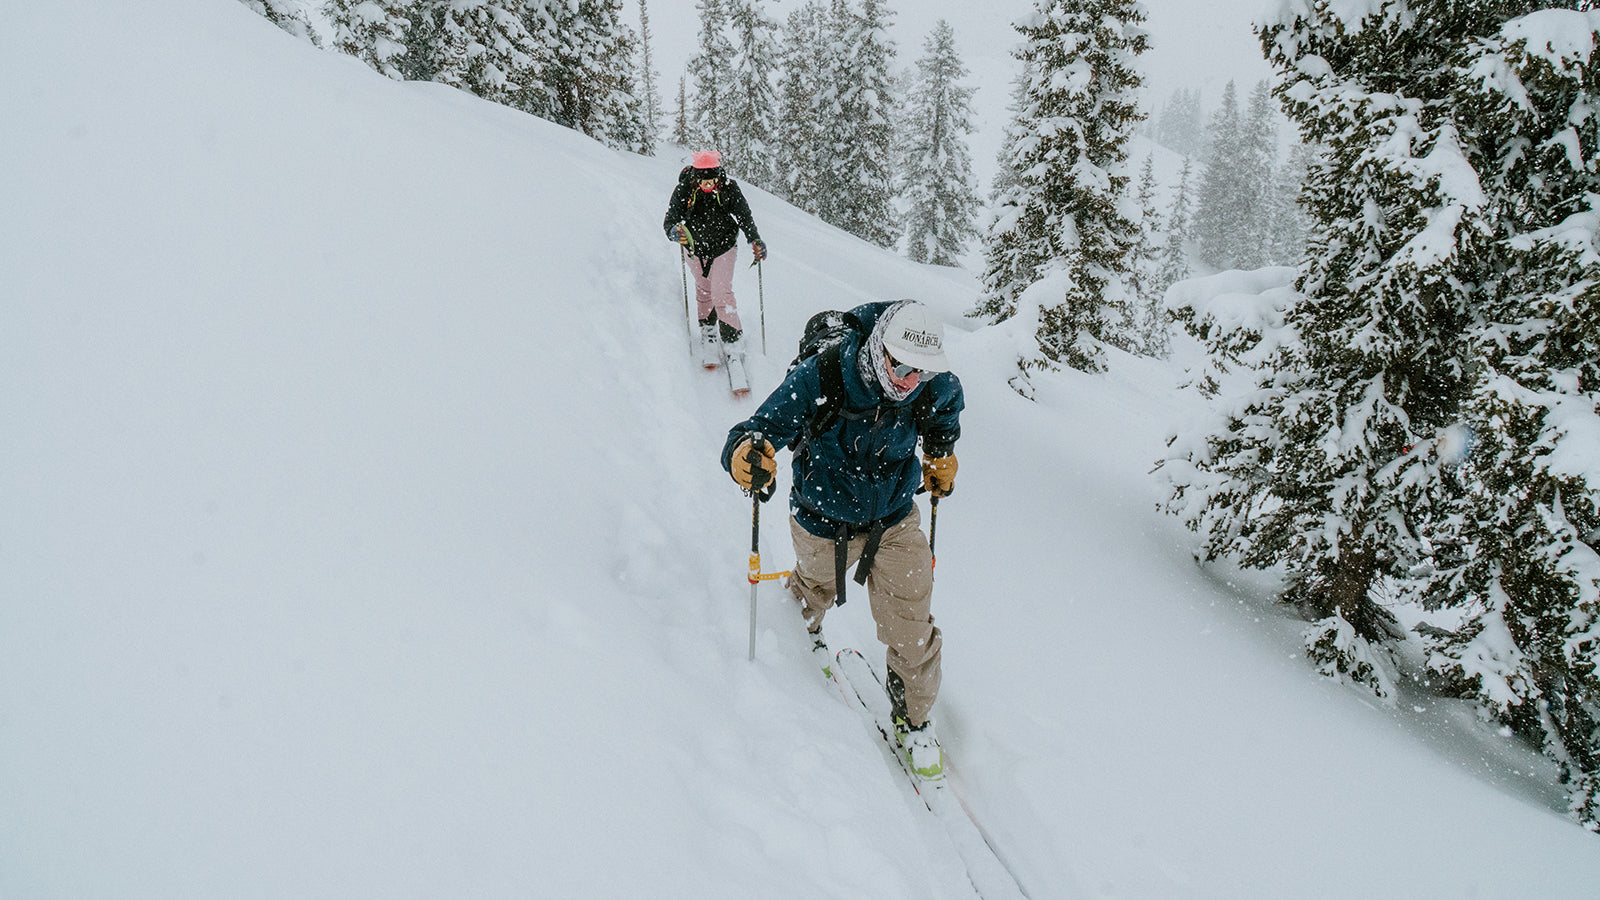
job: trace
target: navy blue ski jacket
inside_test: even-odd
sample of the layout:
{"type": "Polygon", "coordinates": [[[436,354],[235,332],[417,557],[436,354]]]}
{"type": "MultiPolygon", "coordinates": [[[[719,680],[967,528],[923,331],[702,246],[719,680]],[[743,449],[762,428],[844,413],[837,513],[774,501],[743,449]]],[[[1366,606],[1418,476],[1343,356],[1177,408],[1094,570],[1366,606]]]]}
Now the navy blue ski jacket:
{"type": "MultiPolygon", "coordinates": [[[[923,374],[925,379],[903,402],[888,401],[875,381],[864,384],[856,364],[863,337],[847,337],[838,356],[847,396],[835,425],[810,439],[804,452],[795,454],[792,466],[791,511],[809,533],[832,540],[839,523],[862,527],[881,519],[886,527],[897,523],[911,512],[914,495],[923,482],[917,447],[920,438],[926,456],[950,456],[960,433],[959,415],[965,404],[959,379],[952,373],[923,374]],[[923,433],[919,434],[914,407],[923,392],[933,392],[933,405],[923,433]]],[[[787,447],[802,435],[823,391],[817,364],[831,355],[819,354],[799,363],[750,418],[731,428],[720,457],[723,468],[730,471],[733,451],[748,433],[758,431],[776,447],[787,447]]],[[[874,302],[850,310],[868,331],[891,302],[874,302]]]]}

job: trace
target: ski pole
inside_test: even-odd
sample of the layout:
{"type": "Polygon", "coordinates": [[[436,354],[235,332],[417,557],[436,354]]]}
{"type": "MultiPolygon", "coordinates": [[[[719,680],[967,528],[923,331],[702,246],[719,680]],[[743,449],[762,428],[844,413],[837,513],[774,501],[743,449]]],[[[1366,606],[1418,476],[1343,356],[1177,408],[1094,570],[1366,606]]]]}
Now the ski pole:
{"type": "Polygon", "coordinates": [[[930,577],[936,568],[936,555],[935,550],[937,515],[939,497],[935,496],[930,499],[931,510],[930,515],[929,540],[930,552],[930,577]]]}
{"type": "Polygon", "coordinates": [[[758,273],[758,305],[760,317],[762,344],[762,352],[764,356],[767,352],[767,347],[765,327],[764,300],[763,268],[759,258],[756,262],[758,273]]]}
{"type": "MultiPolygon", "coordinates": [[[[748,579],[750,584],[749,642],[748,661],[755,660],[757,609],[757,594],[760,578],[759,525],[760,491],[756,489],[752,479],[751,495],[752,499],[752,532],[748,579]]],[[[760,432],[752,432],[749,437],[750,449],[747,458],[752,473],[757,471],[761,459],[760,446],[764,439],[760,432]]]]}
{"type": "Polygon", "coordinates": [[[695,324],[690,313],[689,302],[687,268],[687,254],[680,245],[679,251],[683,286],[683,291],[686,325],[688,336],[689,353],[692,358],[695,354],[696,344],[696,333],[695,324]]]}
{"type": "MultiPolygon", "coordinates": [[[[756,486],[753,480],[750,492],[752,499],[752,529],[751,548],[748,566],[748,580],[751,587],[750,600],[748,661],[755,660],[757,609],[757,591],[759,582],[789,576],[790,571],[762,573],[759,546],[759,512],[761,501],[773,495],[756,486]]],[[[752,473],[759,471],[762,455],[760,449],[765,442],[763,435],[759,432],[751,432],[748,436],[751,446],[746,458],[752,473]]]]}

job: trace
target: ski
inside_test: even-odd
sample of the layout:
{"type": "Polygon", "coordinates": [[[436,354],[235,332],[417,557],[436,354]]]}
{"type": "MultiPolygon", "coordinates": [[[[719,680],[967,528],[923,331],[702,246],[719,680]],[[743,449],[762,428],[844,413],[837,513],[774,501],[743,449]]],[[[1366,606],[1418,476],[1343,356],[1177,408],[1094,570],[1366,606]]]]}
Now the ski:
{"type": "MultiPolygon", "coordinates": [[[[940,823],[960,857],[975,893],[984,898],[1014,898],[1027,896],[1016,877],[1002,859],[971,811],[956,793],[950,781],[950,761],[948,753],[943,753],[944,773],[933,779],[926,779],[915,773],[895,733],[887,693],[877,672],[857,650],[846,648],[838,651],[831,667],[824,665],[824,674],[841,689],[841,694],[870,721],[877,735],[922,804],[940,823]]],[[[818,635],[816,642],[826,648],[818,635]]]]}
{"type": "Polygon", "coordinates": [[[698,349],[699,362],[706,371],[714,371],[720,368],[725,372],[729,388],[734,397],[741,398],[747,397],[751,389],[746,364],[746,354],[740,350],[730,350],[729,345],[720,341],[702,342],[698,349]]]}
{"type": "Polygon", "coordinates": [[[727,375],[730,390],[734,397],[741,398],[749,395],[750,387],[745,361],[745,354],[741,352],[729,353],[727,345],[723,345],[720,354],[720,361],[727,375]]]}
{"type": "Polygon", "coordinates": [[[699,357],[700,363],[705,370],[710,371],[716,370],[722,363],[721,354],[719,346],[705,345],[700,348],[699,357]]]}

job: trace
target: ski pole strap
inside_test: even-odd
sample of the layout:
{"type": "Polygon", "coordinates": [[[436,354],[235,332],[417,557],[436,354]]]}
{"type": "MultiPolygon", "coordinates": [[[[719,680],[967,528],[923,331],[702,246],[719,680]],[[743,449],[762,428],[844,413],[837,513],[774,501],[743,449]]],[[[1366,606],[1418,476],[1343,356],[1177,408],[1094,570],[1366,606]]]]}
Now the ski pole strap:
{"type": "Polygon", "coordinates": [[[762,581],[770,581],[786,577],[792,574],[792,570],[788,570],[773,572],[761,572],[760,553],[751,553],[749,560],[749,567],[748,580],[750,584],[755,585],[762,581]]]}

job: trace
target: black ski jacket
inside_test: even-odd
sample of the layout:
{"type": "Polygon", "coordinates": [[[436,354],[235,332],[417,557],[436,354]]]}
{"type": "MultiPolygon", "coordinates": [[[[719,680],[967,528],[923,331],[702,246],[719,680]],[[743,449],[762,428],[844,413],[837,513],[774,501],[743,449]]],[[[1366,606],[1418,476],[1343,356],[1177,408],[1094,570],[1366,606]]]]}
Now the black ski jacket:
{"type": "Polygon", "coordinates": [[[741,229],[750,243],[760,239],[748,204],[738,183],[725,175],[721,177],[718,189],[709,193],[700,191],[691,166],[680,172],[679,182],[672,194],[662,227],[669,237],[673,226],[681,222],[687,226],[693,241],[687,246],[691,254],[707,263],[734,247],[741,229]]]}

